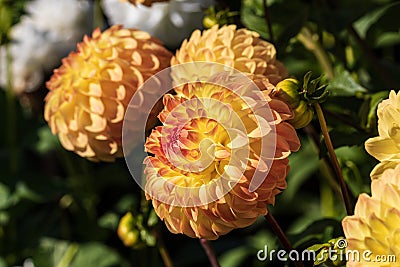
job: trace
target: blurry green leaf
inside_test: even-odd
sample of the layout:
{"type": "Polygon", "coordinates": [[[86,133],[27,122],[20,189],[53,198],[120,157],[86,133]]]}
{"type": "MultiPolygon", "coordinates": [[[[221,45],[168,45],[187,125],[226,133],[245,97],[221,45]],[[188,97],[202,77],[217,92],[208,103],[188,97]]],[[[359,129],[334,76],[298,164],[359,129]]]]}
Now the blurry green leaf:
{"type": "Polygon", "coordinates": [[[371,95],[369,106],[368,114],[365,128],[370,129],[376,127],[377,121],[377,108],[380,102],[383,100],[388,98],[389,92],[387,91],[382,91],[371,95]]]}
{"type": "Polygon", "coordinates": [[[255,252],[246,247],[241,246],[233,249],[226,252],[218,258],[220,263],[221,267],[233,267],[242,266],[242,264],[246,257],[250,255],[255,252]]]}
{"type": "Polygon", "coordinates": [[[27,184],[23,182],[18,182],[16,187],[16,191],[14,195],[19,198],[29,199],[30,200],[36,202],[41,202],[43,201],[43,197],[35,192],[30,188],[29,188],[27,184]]]}
{"type": "Polygon", "coordinates": [[[349,146],[360,145],[364,143],[368,136],[366,133],[364,133],[360,132],[349,126],[340,125],[330,130],[330,136],[333,143],[334,148],[338,148],[344,146],[349,146]]]}
{"type": "Polygon", "coordinates": [[[262,0],[244,0],[243,2],[243,6],[241,10],[241,19],[244,25],[249,29],[258,32],[261,36],[262,37],[269,40],[269,36],[267,27],[266,22],[263,16],[263,9],[262,0]]]}
{"type": "Polygon", "coordinates": [[[316,1],[311,12],[312,20],[330,32],[338,35],[350,25],[361,17],[368,12],[378,6],[377,4],[371,1],[357,0],[348,1],[344,0],[337,0],[335,1],[316,1]]]}
{"type": "Polygon", "coordinates": [[[39,248],[37,252],[33,257],[34,262],[38,266],[56,266],[57,264],[64,254],[68,247],[68,242],[54,239],[50,238],[44,238],[40,240],[39,248]]]}
{"type": "Polygon", "coordinates": [[[4,209],[8,207],[10,201],[9,200],[10,192],[8,187],[4,184],[0,183],[0,209],[4,209]]]}
{"type": "Polygon", "coordinates": [[[324,250],[322,250],[317,254],[316,259],[313,265],[316,266],[321,265],[319,264],[325,263],[328,259],[329,253],[328,253],[324,250]]]}
{"type": "MultiPolygon", "coordinates": [[[[7,212],[1,211],[0,212],[0,225],[4,225],[7,224],[10,218],[9,214],[7,212]]],[[[0,235],[1,237],[1,233],[0,235]]]]}
{"type": "Polygon", "coordinates": [[[309,5],[303,2],[299,1],[291,1],[290,4],[286,1],[275,1],[275,3],[271,3],[269,9],[270,18],[272,25],[275,38],[275,44],[277,48],[277,52],[283,52],[289,42],[291,38],[295,37],[300,31],[304,24],[307,20],[309,15],[309,5]]]}
{"type": "Polygon", "coordinates": [[[263,249],[266,244],[269,248],[274,249],[278,247],[278,243],[277,238],[272,232],[264,230],[258,231],[256,236],[251,236],[248,238],[248,242],[251,247],[258,249],[263,249]]]}
{"type": "Polygon", "coordinates": [[[116,231],[117,227],[118,227],[119,217],[117,214],[110,212],[109,212],[100,217],[99,220],[99,225],[104,228],[109,229],[113,231],[116,231]]]}
{"type": "Polygon", "coordinates": [[[297,247],[313,239],[322,240],[326,240],[331,238],[334,236],[342,235],[342,231],[341,222],[337,220],[333,219],[322,219],[313,222],[303,229],[297,234],[291,235],[291,239],[296,241],[292,246],[297,247]]]}
{"type": "Polygon", "coordinates": [[[287,178],[288,184],[287,188],[282,194],[282,199],[288,202],[292,202],[296,196],[297,193],[300,188],[311,176],[318,168],[319,161],[318,156],[315,152],[312,143],[307,139],[301,139],[301,147],[299,151],[290,155],[289,160],[292,172],[290,171],[287,178]]]}
{"type": "Polygon", "coordinates": [[[380,15],[378,19],[371,26],[367,31],[366,40],[370,43],[377,47],[378,45],[382,46],[386,42],[391,46],[394,40],[395,44],[399,42],[400,37],[393,39],[393,36],[400,36],[400,20],[398,19],[398,15],[400,12],[400,2],[397,2],[386,6],[379,15],[380,15]],[[392,38],[391,42],[387,42],[387,40],[382,40],[383,35],[392,33],[392,38]]]}
{"type": "MultiPolygon", "coordinates": [[[[268,1],[270,19],[277,47],[285,48],[291,38],[297,35],[306,19],[308,14],[308,6],[300,2],[292,2],[289,4],[284,1],[268,1]]],[[[261,35],[261,37],[267,40],[271,40],[264,15],[263,0],[244,0],[241,12],[241,18],[243,23],[247,28],[257,32],[261,35]]]]}
{"type": "Polygon", "coordinates": [[[124,262],[116,252],[104,245],[99,243],[93,242],[81,244],[74,243],[70,243],[66,241],[49,238],[42,238],[39,249],[33,258],[35,266],[50,266],[65,267],[63,266],[73,267],[94,266],[99,267],[122,266],[127,266],[126,262],[124,262]]]}
{"type": "Polygon", "coordinates": [[[80,245],[75,257],[70,267],[96,266],[97,267],[124,266],[128,266],[126,262],[123,262],[117,253],[113,250],[104,245],[99,243],[92,242],[80,245]]]}
{"type": "Polygon", "coordinates": [[[0,267],[8,267],[7,263],[4,258],[0,257],[0,267]]]}
{"type": "Polygon", "coordinates": [[[151,209],[148,219],[147,224],[150,227],[154,226],[159,222],[159,218],[155,212],[154,209],[151,209]]]}
{"type": "Polygon", "coordinates": [[[367,92],[367,90],[356,82],[352,77],[348,71],[344,70],[336,70],[336,73],[334,79],[330,81],[330,82],[327,88],[330,92],[331,96],[339,96],[346,97],[355,96],[358,94],[367,92]]]}
{"type": "Polygon", "coordinates": [[[52,134],[50,129],[47,125],[42,127],[38,130],[39,141],[37,142],[35,147],[36,151],[40,154],[44,154],[50,151],[56,149],[54,148],[59,147],[59,142],[57,136],[52,134]]]}
{"type": "Polygon", "coordinates": [[[311,246],[306,249],[308,250],[317,251],[325,247],[329,247],[331,245],[328,243],[325,243],[321,244],[316,244],[311,246]]]}
{"type": "Polygon", "coordinates": [[[122,197],[116,205],[116,208],[117,212],[123,213],[129,210],[130,210],[138,204],[138,201],[136,197],[132,195],[126,195],[122,197]]]}
{"type": "Polygon", "coordinates": [[[378,8],[366,14],[354,23],[354,27],[357,31],[361,38],[365,38],[366,34],[368,30],[371,26],[372,25],[378,21],[378,20],[386,11],[391,5],[387,5],[380,8],[378,8]]]}

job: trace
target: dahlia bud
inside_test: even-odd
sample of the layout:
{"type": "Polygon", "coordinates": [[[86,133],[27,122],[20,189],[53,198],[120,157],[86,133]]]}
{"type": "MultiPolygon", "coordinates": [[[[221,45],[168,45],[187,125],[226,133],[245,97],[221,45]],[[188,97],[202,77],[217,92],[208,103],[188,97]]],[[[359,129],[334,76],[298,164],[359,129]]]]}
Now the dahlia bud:
{"type": "Polygon", "coordinates": [[[276,96],[282,99],[293,109],[297,107],[300,103],[300,94],[299,96],[300,85],[298,80],[292,78],[288,78],[278,83],[275,88],[276,94],[276,96]]]}
{"type": "Polygon", "coordinates": [[[117,231],[118,235],[124,244],[125,246],[130,247],[134,246],[137,242],[139,238],[139,229],[136,228],[134,217],[133,218],[132,213],[128,212],[121,219],[119,223],[117,231]]]}
{"type": "MultiPolygon", "coordinates": [[[[93,161],[114,161],[116,157],[122,157],[122,128],[125,112],[131,98],[136,93],[143,95],[141,102],[137,104],[135,116],[143,116],[149,114],[142,114],[146,108],[146,96],[157,92],[137,90],[149,77],[169,66],[169,62],[172,54],[162,46],[160,42],[145,32],[132,29],[122,29],[122,26],[113,26],[102,33],[99,29],[95,30],[91,38],[86,36],[83,42],[78,45],[78,51],[70,53],[68,57],[64,59],[61,67],[55,70],[53,76],[46,84],[50,91],[46,97],[45,112],[45,118],[54,134],[58,134],[61,143],[65,148],[93,161]]],[[[141,140],[135,140],[136,132],[143,132],[142,126],[131,122],[129,127],[132,146],[141,140]]],[[[161,101],[149,116],[148,127],[153,127],[157,120],[156,115],[161,108],[161,101]]],[[[152,89],[156,91],[157,87],[152,89]]]]}
{"type": "Polygon", "coordinates": [[[294,114],[294,117],[288,122],[290,123],[297,129],[303,128],[304,127],[308,125],[312,120],[314,115],[314,111],[312,107],[310,107],[306,101],[302,100],[303,101],[300,101],[298,106],[293,110],[294,114]]]}
{"type": "Polygon", "coordinates": [[[297,129],[302,128],[306,126],[311,122],[313,118],[314,112],[312,108],[304,98],[303,100],[300,94],[301,86],[298,80],[291,78],[287,78],[277,84],[274,92],[275,96],[281,99],[286,102],[293,111],[293,118],[289,122],[297,129]]]}

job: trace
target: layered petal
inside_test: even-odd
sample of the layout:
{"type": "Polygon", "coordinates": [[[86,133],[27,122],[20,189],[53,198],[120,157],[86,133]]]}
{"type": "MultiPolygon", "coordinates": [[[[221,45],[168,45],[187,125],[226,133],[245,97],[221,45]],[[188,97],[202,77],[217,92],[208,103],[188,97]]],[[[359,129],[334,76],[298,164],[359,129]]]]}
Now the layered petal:
{"type": "Polygon", "coordinates": [[[347,216],[342,223],[345,235],[348,242],[348,250],[359,251],[360,255],[360,260],[350,258],[346,266],[388,266],[392,267],[397,266],[400,255],[399,237],[400,229],[400,164],[391,169],[387,169],[372,181],[371,188],[372,195],[363,194],[359,196],[355,209],[355,214],[352,216],[347,216]],[[369,250],[370,256],[366,258],[362,256],[362,252],[369,250]],[[378,257],[392,260],[389,261],[374,261],[378,257]]]}
{"type": "MultiPolygon", "coordinates": [[[[160,41],[141,31],[132,29],[124,29],[120,26],[114,26],[102,32],[98,29],[93,32],[92,37],[85,36],[83,42],[78,44],[78,51],[70,53],[68,57],[64,58],[62,66],[56,70],[47,85],[49,92],[46,97],[45,118],[54,134],[58,134],[62,145],[68,150],[94,161],[112,161],[117,157],[122,157],[122,127],[125,111],[134,93],[144,94],[138,88],[150,77],[168,66],[172,54],[161,45],[160,41]]],[[[135,137],[134,130],[140,131],[141,125],[130,125],[131,137],[135,137]]],[[[150,116],[148,126],[152,127],[156,121],[156,116],[150,116]]],[[[141,106],[147,105],[144,99],[142,104],[137,107],[137,115],[141,116],[141,106]]],[[[158,113],[161,107],[157,104],[154,113],[158,113]]],[[[132,140],[133,144],[138,140],[132,140]]]]}
{"type": "Polygon", "coordinates": [[[381,102],[378,106],[377,114],[378,116],[378,128],[379,136],[368,139],[365,143],[365,148],[367,152],[381,162],[374,169],[371,173],[371,178],[376,178],[388,168],[392,168],[400,162],[400,92],[396,93],[392,90],[389,95],[389,98],[381,102]]]}
{"type": "Polygon", "coordinates": [[[295,129],[285,121],[291,117],[291,111],[284,102],[274,98],[269,93],[273,87],[266,79],[257,82],[256,90],[251,91],[249,83],[245,83],[242,78],[222,72],[209,78],[207,82],[188,83],[178,88],[179,94],[168,94],[164,96],[164,108],[159,115],[162,125],[153,130],[146,142],[146,151],[152,154],[145,159],[146,195],[151,201],[158,216],[163,220],[170,231],[174,233],[182,233],[192,237],[211,239],[216,239],[234,229],[252,225],[259,215],[267,214],[267,204],[274,204],[275,196],[286,188],[286,175],[289,170],[288,157],[291,152],[299,149],[300,144],[295,129]],[[215,82],[224,82],[230,86],[221,86],[215,82]]]}
{"type": "MultiPolygon", "coordinates": [[[[216,25],[211,28],[202,32],[199,30],[194,31],[189,39],[184,41],[179,49],[171,61],[172,66],[183,63],[200,61],[213,62],[219,63],[236,69],[241,72],[258,76],[264,76],[274,85],[288,76],[286,69],[276,58],[276,51],[273,45],[261,39],[258,33],[245,29],[237,29],[235,25],[220,26],[216,25]]],[[[175,82],[194,80],[193,74],[197,77],[209,77],[221,70],[214,67],[200,70],[190,70],[174,77],[175,82]]]]}

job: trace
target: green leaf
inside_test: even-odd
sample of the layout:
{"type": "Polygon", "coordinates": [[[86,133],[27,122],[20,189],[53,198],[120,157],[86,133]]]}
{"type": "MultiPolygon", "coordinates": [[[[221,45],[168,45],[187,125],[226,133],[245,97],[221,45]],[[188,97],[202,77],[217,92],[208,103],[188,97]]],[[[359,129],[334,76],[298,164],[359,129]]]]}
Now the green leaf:
{"type": "Polygon", "coordinates": [[[102,244],[94,242],[84,244],[80,245],[79,249],[70,267],[94,266],[99,267],[122,266],[127,266],[127,263],[122,261],[120,257],[117,252],[102,244]]]}
{"type": "Polygon", "coordinates": [[[112,212],[108,212],[101,217],[99,218],[98,222],[101,227],[112,230],[112,231],[116,231],[117,227],[118,227],[119,217],[118,215],[112,212]]]}
{"type": "Polygon", "coordinates": [[[400,31],[400,20],[398,19],[398,15],[400,12],[400,1],[392,4],[388,5],[383,9],[381,13],[379,13],[380,17],[376,21],[367,31],[366,40],[374,46],[374,47],[396,44],[400,42],[400,37],[399,39],[400,31]]]}
{"type": "Polygon", "coordinates": [[[328,260],[329,252],[328,254],[325,250],[321,250],[316,257],[316,260],[315,260],[313,265],[316,266],[317,266],[327,261],[328,260]]]}
{"type": "Polygon", "coordinates": [[[288,183],[288,187],[282,194],[282,200],[286,202],[292,202],[295,198],[300,188],[311,176],[318,169],[319,161],[318,156],[315,152],[312,143],[307,139],[301,139],[301,147],[299,151],[290,155],[289,159],[290,165],[292,170],[297,170],[289,172],[287,179],[288,183]]]}
{"type": "Polygon", "coordinates": [[[316,244],[311,246],[306,249],[308,250],[315,251],[319,251],[321,249],[326,247],[330,247],[331,245],[328,243],[325,243],[321,244],[316,244]]]}
{"type": "Polygon", "coordinates": [[[331,80],[327,88],[330,92],[331,96],[338,97],[336,96],[347,97],[356,96],[367,92],[367,90],[356,82],[348,71],[344,70],[336,70],[335,77],[333,80],[331,80]]]}
{"type": "Polygon", "coordinates": [[[70,243],[67,241],[50,238],[43,238],[40,242],[39,250],[35,253],[33,260],[36,266],[45,266],[68,267],[97,266],[95,267],[125,266],[129,266],[122,260],[118,253],[101,243],[93,242],[81,244],[75,243],[70,243]]]}
{"type": "Polygon", "coordinates": [[[366,14],[354,23],[354,27],[357,31],[361,38],[365,38],[367,32],[370,27],[378,21],[380,17],[384,14],[391,5],[386,5],[386,6],[379,8],[376,9],[366,14]]]}
{"type": "Polygon", "coordinates": [[[10,192],[8,187],[4,184],[0,183],[0,209],[4,209],[8,207],[10,203],[10,192]]]}
{"type": "Polygon", "coordinates": [[[367,118],[366,127],[368,129],[372,129],[370,128],[376,127],[377,119],[377,108],[380,102],[388,98],[389,92],[387,91],[382,91],[372,95],[370,101],[369,106],[369,110],[367,118]]]}
{"type": "Polygon", "coordinates": [[[220,265],[223,267],[233,267],[242,266],[243,261],[250,255],[254,252],[247,247],[245,247],[241,246],[233,249],[226,252],[222,255],[219,258],[220,265]]]}
{"type": "Polygon", "coordinates": [[[56,135],[53,135],[49,127],[47,126],[42,126],[38,131],[39,140],[38,141],[35,145],[35,150],[40,154],[44,154],[60,146],[60,144],[56,135]]]}

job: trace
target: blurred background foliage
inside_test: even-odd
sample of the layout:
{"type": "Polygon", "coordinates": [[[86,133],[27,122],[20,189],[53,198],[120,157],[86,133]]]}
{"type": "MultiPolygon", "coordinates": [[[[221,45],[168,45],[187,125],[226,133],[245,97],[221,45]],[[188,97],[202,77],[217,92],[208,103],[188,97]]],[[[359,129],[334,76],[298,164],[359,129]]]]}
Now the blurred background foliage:
{"type": "MultiPolygon", "coordinates": [[[[0,266],[34,266],[67,266],[164,266],[158,250],[151,240],[154,236],[162,239],[176,266],[208,266],[209,262],[198,241],[184,236],[170,234],[163,225],[148,222],[153,215],[146,202],[142,202],[142,193],[131,177],[123,159],[110,163],[93,163],[63,149],[56,137],[52,135],[42,116],[43,99],[46,91],[44,85],[37,92],[27,93],[17,97],[5,89],[0,91],[0,219],[0,266]],[[144,216],[139,241],[143,244],[134,249],[126,247],[117,236],[118,221],[128,210],[135,216],[144,216]]],[[[359,193],[369,191],[369,173],[377,161],[366,154],[363,145],[366,139],[376,134],[376,109],[378,102],[387,97],[389,90],[398,88],[400,81],[400,11],[400,1],[380,0],[268,0],[265,5],[263,0],[224,1],[220,0],[216,8],[239,12],[235,22],[259,33],[262,37],[276,45],[278,57],[287,67],[291,75],[299,79],[310,69],[316,74],[324,74],[330,81],[329,86],[330,96],[323,105],[334,146],[354,204],[359,193]]],[[[300,249],[343,235],[340,221],[346,215],[338,184],[327,157],[327,153],[320,135],[318,121],[314,120],[310,126],[299,131],[302,143],[301,150],[290,157],[291,172],[287,178],[289,188],[277,197],[275,207],[269,208],[286,232],[295,248],[300,249]]],[[[235,231],[212,242],[222,266],[289,266],[288,262],[260,262],[255,255],[267,244],[270,250],[282,247],[265,220],[261,217],[253,226],[235,231]]],[[[27,1],[21,0],[16,1],[0,0],[0,44],[10,42],[7,33],[12,25],[18,22],[27,1]]]]}

